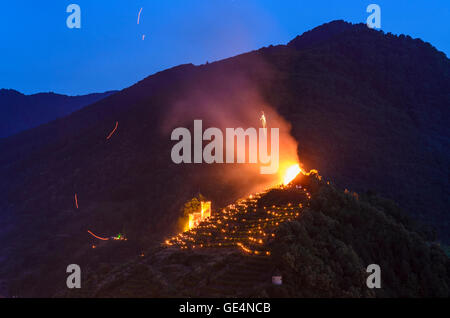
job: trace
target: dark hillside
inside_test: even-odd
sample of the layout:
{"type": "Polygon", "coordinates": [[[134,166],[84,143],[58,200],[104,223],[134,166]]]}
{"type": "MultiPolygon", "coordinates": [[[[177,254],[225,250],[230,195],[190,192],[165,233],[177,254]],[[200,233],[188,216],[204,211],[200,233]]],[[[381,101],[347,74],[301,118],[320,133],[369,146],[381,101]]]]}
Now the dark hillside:
{"type": "MultiPolygon", "coordinates": [[[[401,212],[392,202],[374,196],[360,197],[355,194],[339,190],[333,185],[320,180],[314,174],[310,176],[301,176],[289,187],[270,191],[233,204],[196,228],[184,234],[194,240],[184,239],[188,246],[183,243],[151,249],[128,263],[116,267],[106,266],[88,276],[86,285],[82,289],[71,291],[63,290],[57,295],[64,297],[448,297],[450,292],[450,261],[439,246],[427,243],[422,234],[407,222],[408,217],[403,217],[400,223],[398,216],[401,212]],[[269,255],[244,252],[239,246],[233,247],[223,239],[221,230],[225,230],[225,234],[238,238],[255,224],[261,225],[264,232],[271,234],[267,240],[250,248],[269,250],[269,255]],[[379,264],[381,269],[381,289],[369,289],[366,285],[367,274],[366,269],[369,264],[379,264]],[[274,216],[280,222],[278,228],[269,222],[257,222],[264,214],[271,219],[274,209],[279,216],[292,209],[301,213],[294,220],[282,222],[278,216],[274,216]],[[275,286],[270,283],[273,272],[283,276],[283,286],[275,286]],[[304,188],[311,192],[311,201],[305,200],[304,188]],[[247,229],[240,234],[225,229],[235,228],[247,229]],[[304,202],[304,209],[295,208],[295,202],[304,202]],[[229,220],[231,211],[238,222],[229,220]],[[296,185],[302,185],[302,189],[297,189],[296,185]],[[208,227],[212,223],[217,227],[208,227]]],[[[250,247],[249,237],[243,237],[244,244],[250,247]]]]}
{"type": "Polygon", "coordinates": [[[65,116],[83,107],[96,102],[116,92],[117,91],[110,91],[103,93],[95,93],[86,95],[74,96],[70,96],[52,93],[41,93],[30,95],[26,95],[11,89],[0,89],[0,138],[4,138],[25,130],[36,127],[40,125],[65,116]]]}
{"type": "Polygon", "coordinates": [[[299,142],[300,157],[307,167],[315,167],[342,186],[360,191],[373,190],[396,201],[412,215],[436,226],[442,239],[448,242],[450,194],[449,174],[450,160],[450,61],[445,55],[423,41],[402,35],[398,37],[369,29],[363,25],[355,25],[351,28],[344,22],[336,21],[311,30],[306,38],[322,38],[330,32],[333,36],[308,46],[302,35],[289,43],[288,48],[263,50],[279,72],[274,84],[267,91],[267,98],[293,125],[293,135],[299,142]]]}

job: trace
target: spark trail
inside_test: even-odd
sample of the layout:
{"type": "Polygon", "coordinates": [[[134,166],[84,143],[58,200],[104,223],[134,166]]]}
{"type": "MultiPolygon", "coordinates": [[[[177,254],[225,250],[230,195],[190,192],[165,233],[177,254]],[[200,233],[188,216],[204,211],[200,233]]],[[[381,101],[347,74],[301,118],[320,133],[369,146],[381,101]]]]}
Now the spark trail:
{"type": "Polygon", "coordinates": [[[108,135],[106,139],[108,139],[106,140],[110,139],[113,134],[114,134],[118,127],[118,123],[117,120],[114,128],[112,132],[108,135]]]}
{"type": "Polygon", "coordinates": [[[140,8],[140,10],[138,14],[137,24],[139,24],[140,20],[140,15],[142,11],[143,8],[140,8]]]}
{"type": "Polygon", "coordinates": [[[96,235],[89,230],[87,232],[96,238],[102,240],[106,241],[110,239],[108,238],[104,238],[96,235]]]}

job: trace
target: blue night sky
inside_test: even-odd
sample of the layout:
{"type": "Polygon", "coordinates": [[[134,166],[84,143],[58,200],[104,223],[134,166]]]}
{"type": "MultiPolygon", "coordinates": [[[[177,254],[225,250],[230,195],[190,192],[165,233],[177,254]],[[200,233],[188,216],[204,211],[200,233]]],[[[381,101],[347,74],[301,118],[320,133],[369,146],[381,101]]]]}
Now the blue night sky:
{"type": "Polygon", "coordinates": [[[52,91],[71,95],[125,88],[153,73],[183,63],[201,64],[225,58],[273,44],[285,44],[297,35],[326,22],[337,19],[342,19],[354,23],[367,21],[366,6],[372,3],[380,4],[382,30],[396,34],[402,33],[421,38],[450,56],[450,12],[448,0],[434,1],[411,0],[407,1],[342,1],[258,0],[130,0],[103,1],[99,0],[38,0],[18,1],[2,1],[0,8],[0,88],[12,88],[27,94],[52,91]],[[66,25],[66,7],[73,2],[81,7],[81,29],[69,29],[66,25]],[[143,8],[138,26],[137,17],[140,7],[143,8]]]}

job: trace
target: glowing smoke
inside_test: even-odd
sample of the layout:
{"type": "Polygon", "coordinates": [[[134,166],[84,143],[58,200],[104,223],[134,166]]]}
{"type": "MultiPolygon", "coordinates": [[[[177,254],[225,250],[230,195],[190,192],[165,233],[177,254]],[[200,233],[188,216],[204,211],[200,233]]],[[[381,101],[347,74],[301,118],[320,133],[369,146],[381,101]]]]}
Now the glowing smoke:
{"type": "MultiPolygon", "coordinates": [[[[194,119],[201,119],[203,123],[203,131],[209,127],[218,127],[225,133],[226,128],[240,128],[246,129],[251,127],[258,129],[262,126],[267,127],[268,133],[273,128],[279,128],[279,173],[272,175],[260,175],[260,164],[213,164],[217,179],[221,182],[230,182],[240,187],[244,187],[247,193],[258,191],[273,185],[283,183],[283,178],[288,168],[299,163],[297,152],[297,143],[290,133],[291,125],[275,111],[264,99],[253,81],[239,71],[226,69],[221,61],[221,66],[214,64],[200,67],[202,70],[195,74],[194,78],[178,92],[175,101],[170,107],[169,113],[162,125],[163,130],[169,137],[172,130],[177,127],[187,127],[193,134],[192,125],[194,119]]],[[[270,74],[267,68],[262,73],[270,74]]],[[[259,62],[259,67],[263,67],[267,67],[259,62]]],[[[205,141],[203,146],[209,143],[205,141]]],[[[209,166],[207,163],[201,166],[209,166]]]]}

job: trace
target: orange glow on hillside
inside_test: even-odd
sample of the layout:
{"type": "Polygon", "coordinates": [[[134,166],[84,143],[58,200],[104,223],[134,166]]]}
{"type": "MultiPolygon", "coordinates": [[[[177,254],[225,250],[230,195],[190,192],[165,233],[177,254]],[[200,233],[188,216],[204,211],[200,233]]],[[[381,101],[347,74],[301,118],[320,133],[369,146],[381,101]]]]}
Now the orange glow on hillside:
{"type": "Polygon", "coordinates": [[[185,231],[191,229],[195,227],[203,221],[210,217],[211,217],[211,201],[201,201],[201,204],[200,211],[192,213],[189,214],[189,218],[188,223],[185,228],[185,231]]]}

